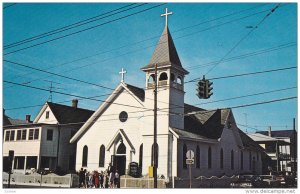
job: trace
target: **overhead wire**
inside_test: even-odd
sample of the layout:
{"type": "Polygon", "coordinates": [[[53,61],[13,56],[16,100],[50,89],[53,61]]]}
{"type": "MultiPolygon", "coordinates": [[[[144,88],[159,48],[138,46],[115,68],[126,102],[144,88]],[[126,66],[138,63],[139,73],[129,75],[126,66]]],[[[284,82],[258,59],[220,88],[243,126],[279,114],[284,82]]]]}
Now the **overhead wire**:
{"type": "Polygon", "coordinates": [[[38,35],[33,36],[29,38],[6,45],[4,45],[4,50],[11,48],[27,43],[47,37],[59,33],[75,28],[103,19],[132,9],[133,9],[144,5],[148,3],[137,4],[139,5],[132,7],[129,6],[135,5],[137,3],[131,3],[131,4],[123,6],[119,8],[112,10],[109,11],[96,16],[85,19],[78,22],[73,23],[60,28],[55,29],[38,35]],[[125,8],[126,8],[128,9],[123,10],[121,10],[125,8]],[[112,13],[115,12],[118,11],[117,13],[112,13]],[[131,7],[129,8],[126,7],[131,7]]]}

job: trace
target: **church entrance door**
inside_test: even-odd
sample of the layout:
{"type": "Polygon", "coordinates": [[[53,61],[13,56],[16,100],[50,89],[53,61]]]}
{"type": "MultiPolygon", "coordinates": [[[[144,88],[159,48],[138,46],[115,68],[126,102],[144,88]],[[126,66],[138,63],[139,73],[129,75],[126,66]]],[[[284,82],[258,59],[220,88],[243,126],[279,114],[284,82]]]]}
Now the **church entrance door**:
{"type": "Polygon", "coordinates": [[[117,169],[120,176],[122,175],[125,175],[126,165],[126,155],[116,155],[115,158],[115,165],[116,171],[117,169]]]}

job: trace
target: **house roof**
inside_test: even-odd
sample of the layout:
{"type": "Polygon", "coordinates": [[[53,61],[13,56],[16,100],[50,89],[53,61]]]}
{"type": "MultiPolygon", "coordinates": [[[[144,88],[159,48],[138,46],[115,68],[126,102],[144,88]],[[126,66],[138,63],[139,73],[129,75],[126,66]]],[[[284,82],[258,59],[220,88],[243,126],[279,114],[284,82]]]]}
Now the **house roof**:
{"type": "Polygon", "coordinates": [[[218,139],[220,138],[223,131],[226,120],[231,110],[227,109],[217,109],[219,110],[210,111],[204,110],[189,114],[184,117],[184,129],[189,132],[213,139],[218,139]]]}
{"type": "Polygon", "coordinates": [[[142,101],[144,101],[145,97],[145,93],[144,89],[131,85],[126,83],[127,88],[136,96],[142,101]]]}
{"type": "Polygon", "coordinates": [[[46,102],[53,113],[59,124],[68,124],[75,123],[86,122],[91,116],[94,112],[94,111],[89,110],[80,108],[76,108],[69,106],[64,105],[50,102],[46,102]]]}
{"type": "Polygon", "coordinates": [[[171,35],[167,26],[164,29],[159,41],[155,49],[149,64],[142,68],[142,70],[152,69],[155,68],[155,64],[157,64],[157,67],[172,66],[186,73],[189,73],[184,69],[183,68],[180,60],[174,43],[171,35]]]}
{"type": "Polygon", "coordinates": [[[239,129],[239,134],[241,138],[244,148],[254,150],[259,150],[263,151],[263,148],[257,143],[249,136],[247,135],[249,134],[245,134],[242,130],[239,129]]]}
{"type": "Polygon", "coordinates": [[[3,126],[17,125],[28,124],[25,120],[15,119],[11,118],[4,114],[3,115],[3,126]]]}
{"type": "Polygon", "coordinates": [[[281,140],[265,135],[258,133],[254,133],[250,134],[247,134],[248,136],[256,142],[278,142],[283,145],[285,144],[289,144],[288,142],[281,140]]]}
{"type": "MultiPolygon", "coordinates": [[[[271,137],[292,137],[294,134],[294,130],[278,130],[274,131],[271,131],[271,137]]],[[[257,133],[265,135],[268,135],[269,132],[267,131],[257,131],[257,133]]]]}

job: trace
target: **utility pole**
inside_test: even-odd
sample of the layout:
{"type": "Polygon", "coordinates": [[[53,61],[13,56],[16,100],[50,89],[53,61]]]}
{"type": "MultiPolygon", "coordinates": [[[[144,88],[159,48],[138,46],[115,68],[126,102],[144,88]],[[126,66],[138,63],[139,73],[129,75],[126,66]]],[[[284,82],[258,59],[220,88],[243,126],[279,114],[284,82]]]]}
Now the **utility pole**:
{"type": "Polygon", "coordinates": [[[293,142],[294,146],[293,151],[293,158],[292,169],[293,167],[292,172],[293,173],[291,174],[296,175],[296,159],[297,155],[296,157],[297,152],[297,148],[296,135],[296,129],[295,122],[295,118],[293,118],[293,142]]]}
{"type": "Polygon", "coordinates": [[[154,188],[157,188],[157,156],[158,158],[157,153],[157,64],[155,64],[155,78],[154,95],[154,137],[153,154],[153,160],[154,158],[153,164],[153,168],[154,184],[154,188]]]}

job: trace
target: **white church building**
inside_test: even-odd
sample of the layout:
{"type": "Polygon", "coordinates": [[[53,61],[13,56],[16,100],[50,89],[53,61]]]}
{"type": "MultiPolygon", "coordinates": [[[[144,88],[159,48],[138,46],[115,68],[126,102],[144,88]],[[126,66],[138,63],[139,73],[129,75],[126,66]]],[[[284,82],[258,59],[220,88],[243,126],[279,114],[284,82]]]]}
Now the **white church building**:
{"type": "Polygon", "coordinates": [[[138,163],[142,176],[148,175],[148,169],[153,161],[152,151],[154,128],[154,80],[155,64],[157,64],[158,80],[157,99],[157,127],[158,161],[157,174],[169,178],[174,176],[186,178],[190,175],[186,161],[186,154],[187,150],[193,150],[195,154],[192,169],[194,177],[203,176],[210,176],[235,175],[243,173],[261,173],[262,164],[261,157],[262,148],[246,135],[237,127],[232,111],[228,109],[206,110],[185,103],[184,79],[189,72],[182,66],[166,21],[166,25],[149,63],[140,69],[145,73],[145,88],[141,88],[125,83],[123,79],[109,97],[99,107],[88,120],[71,139],[70,143],[77,143],[76,160],[76,170],[83,168],[89,171],[97,170],[104,171],[110,163],[122,174],[127,174],[130,162],[138,163]]]}

